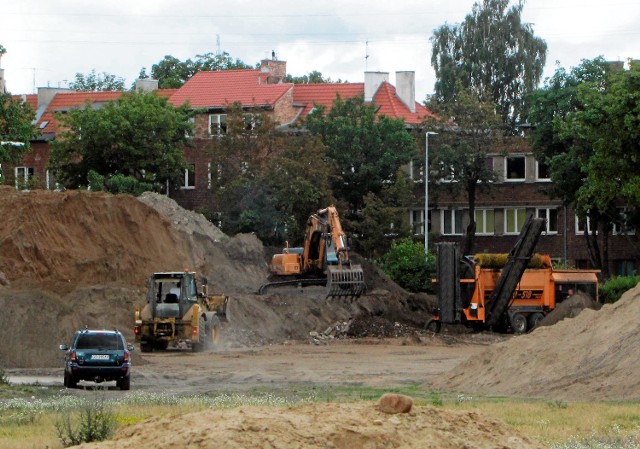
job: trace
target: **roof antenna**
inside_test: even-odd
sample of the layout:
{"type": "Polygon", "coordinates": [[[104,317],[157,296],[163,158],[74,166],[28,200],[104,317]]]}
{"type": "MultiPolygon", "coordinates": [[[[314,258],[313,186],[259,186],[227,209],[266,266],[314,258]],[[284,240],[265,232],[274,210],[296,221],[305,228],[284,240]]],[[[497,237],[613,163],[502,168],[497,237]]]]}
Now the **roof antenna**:
{"type": "Polygon", "coordinates": [[[365,43],[365,71],[368,71],[368,59],[370,55],[369,56],[368,49],[368,39],[365,43]]]}

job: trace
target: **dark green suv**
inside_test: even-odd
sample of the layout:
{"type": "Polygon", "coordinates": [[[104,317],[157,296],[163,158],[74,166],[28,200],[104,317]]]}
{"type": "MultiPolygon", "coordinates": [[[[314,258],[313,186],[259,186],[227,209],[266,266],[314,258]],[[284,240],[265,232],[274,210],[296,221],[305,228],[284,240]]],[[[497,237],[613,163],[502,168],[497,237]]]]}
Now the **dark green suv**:
{"type": "Polygon", "coordinates": [[[79,381],[86,380],[98,383],[105,381],[116,381],[116,386],[122,390],[130,390],[130,380],[131,360],[130,353],[133,349],[133,345],[127,344],[123,335],[118,330],[93,330],[85,329],[75,333],[70,345],[61,344],[60,349],[66,351],[65,358],[64,386],[70,388],[76,388],[79,381]]]}

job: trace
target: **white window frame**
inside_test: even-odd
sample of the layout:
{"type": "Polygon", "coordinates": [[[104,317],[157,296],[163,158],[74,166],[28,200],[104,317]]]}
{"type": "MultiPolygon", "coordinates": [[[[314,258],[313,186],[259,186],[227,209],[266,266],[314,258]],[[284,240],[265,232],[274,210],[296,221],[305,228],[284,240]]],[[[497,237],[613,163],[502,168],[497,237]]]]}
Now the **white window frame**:
{"type": "MultiPolygon", "coordinates": [[[[631,227],[627,229],[623,228],[617,223],[613,223],[612,234],[615,235],[635,235],[635,228],[631,227]]],[[[622,219],[626,219],[626,213],[627,207],[617,207],[616,209],[622,219]]]]}
{"type": "Polygon", "coordinates": [[[535,213],[536,218],[545,218],[545,228],[544,232],[547,234],[558,234],[558,207],[540,207],[536,209],[535,213]],[[555,212],[555,229],[552,229],[552,223],[549,217],[555,212]],[[544,214],[541,214],[541,211],[545,211],[544,214]]]}
{"type": "Polygon", "coordinates": [[[505,156],[504,165],[504,176],[505,182],[523,182],[526,180],[527,166],[527,159],[525,155],[518,154],[509,155],[505,156]],[[508,168],[509,164],[509,159],[517,159],[515,158],[524,160],[523,177],[513,178],[510,177],[508,168]]]}
{"type": "MultiPolygon", "coordinates": [[[[584,235],[585,230],[582,227],[578,216],[576,214],[575,216],[575,231],[576,235],[584,235]]],[[[587,233],[590,235],[592,232],[590,221],[590,217],[586,216],[587,233]]],[[[597,230],[596,233],[597,235],[597,230]]]]}
{"type": "Polygon", "coordinates": [[[227,114],[209,114],[209,136],[217,136],[226,134],[227,130],[227,114]]]}
{"type": "Polygon", "coordinates": [[[444,163],[440,163],[440,173],[444,175],[444,176],[439,179],[438,182],[441,183],[449,183],[458,182],[458,180],[455,175],[455,170],[453,166],[449,166],[447,171],[446,169],[445,171],[445,167],[444,163]]]}
{"type": "Polygon", "coordinates": [[[495,210],[492,208],[479,208],[475,209],[475,213],[476,217],[475,216],[476,226],[476,235],[495,235],[495,210]],[[491,231],[487,231],[487,217],[489,212],[493,214],[493,228],[491,231]],[[483,228],[481,232],[477,231],[479,222],[483,228]]]}
{"type": "Polygon", "coordinates": [[[192,190],[196,188],[195,183],[195,164],[191,163],[193,164],[187,164],[188,168],[185,169],[184,174],[183,184],[180,188],[184,190],[192,190]],[[193,181],[191,184],[189,173],[193,173],[192,180],[193,181]]]}
{"type": "Polygon", "coordinates": [[[15,188],[19,190],[29,190],[28,188],[29,184],[29,180],[34,176],[35,171],[33,167],[23,166],[17,166],[14,171],[15,179],[15,188]]]}
{"type": "Polygon", "coordinates": [[[410,225],[414,235],[424,235],[425,230],[424,213],[424,209],[411,209],[409,215],[409,219],[410,225]]]}
{"type": "Polygon", "coordinates": [[[463,235],[463,209],[440,209],[440,227],[442,235],[452,236],[459,235],[463,235]],[[448,213],[449,215],[451,225],[451,229],[447,230],[445,227],[445,217],[448,213]],[[459,215],[459,219],[460,229],[456,229],[457,219],[459,215]]]}
{"type": "MultiPolygon", "coordinates": [[[[551,178],[550,177],[544,178],[540,177],[540,161],[536,160],[536,181],[541,182],[551,182],[551,178]]],[[[550,168],[547,169],[550,170],[550,168]]]]}
{"type": "Polygon", "coordinates": [[[521,231],[524,224],[526,220],[526,208],[504,208],[504,231],[505,235],[518,235],[521,231]],[[509,213],[513,213],[515,229],[509,229],[508,226],[509,213]],[[524,217],[522,217],[522,223],[519,222],[519,211],[524,211],[524,217]]]}

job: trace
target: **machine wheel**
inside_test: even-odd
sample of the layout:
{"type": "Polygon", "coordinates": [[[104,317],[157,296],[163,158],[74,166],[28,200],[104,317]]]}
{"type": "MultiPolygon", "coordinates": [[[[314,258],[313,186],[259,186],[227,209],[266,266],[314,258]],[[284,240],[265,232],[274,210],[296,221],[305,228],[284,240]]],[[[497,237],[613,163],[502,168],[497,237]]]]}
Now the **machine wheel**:
{"type": "Polygon", "coordinates": [[[198,329],[198,341],[192,343],[192,348],[193,352],[200,352],[204,350],[206,343],[207,336],[206,321],[204,316],[200,316],[199,320],[198,329]]]}
{"type": "Polygon", "coordinates": [[[206,324],[206,343],[205,347],[208,349],[213,349],[218,345],[220,338],[220,328],[221,326],[219,318],[215,315],[211,315],[209,319],[206,324]]]}
{"type": "Polygon", "coordinates": [[[442,324],[439,320],[435,320],[434,318],[430,319],[425,323],[424,330],[427,331],[436,333],[440,333],[442,325],[442,324]]]}
{"type": "Polygon", "coordinates": [[[146,352],[144,353],[152,352],[153,350],[153,344],[151,343],[141,343],[140,346],[141,352],[146,352]]]}
{"type": "Polygon", "coordinates": [[[77,386],[77,381],[73,376],[69,374],[65,371],[64,376],[64,386],[68,388],[76,388],[77,386]]]}
{"type": "Polygon", "coordinates": [[[527,330],[527,319],[523,314],[519,313],[514,313],[511,317],[511,326],[515,334],[524,334],[527,330]]]}
{"type": "Polygon", "coordinates": [[[535,329],[544,318],[546,316],[542,313],[537,312],[532,314],[529,317],[529,329],[531,330],[535,329]]]}
{"type": "Polygon", "coordinates": [[[167,341],[156,341],[155,344],[154,349],[161,350],[165,350],[168,348],[169,342],[167,341]]]}
{"type": "Polygon", "coordinates": [[[130,376],[129,376],[116,380],[116,386],[121,390],[130,390],[130,376]]]}

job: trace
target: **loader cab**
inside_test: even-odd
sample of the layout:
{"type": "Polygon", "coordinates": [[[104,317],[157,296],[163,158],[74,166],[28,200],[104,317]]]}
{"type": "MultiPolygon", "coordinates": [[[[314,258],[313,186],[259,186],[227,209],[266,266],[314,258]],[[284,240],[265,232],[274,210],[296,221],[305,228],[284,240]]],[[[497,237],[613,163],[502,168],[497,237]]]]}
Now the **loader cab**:
{"type": "Polygon", "coordinates": [[[147,299],[153,310],[153,316],[161,318],[176,318],[184,315],[186,311],[193,303],[197,302],[198,297],[196,281],[194,274],[189,272],[168,272],[164,273],[156,273],[150,278],[147,299]]]}

